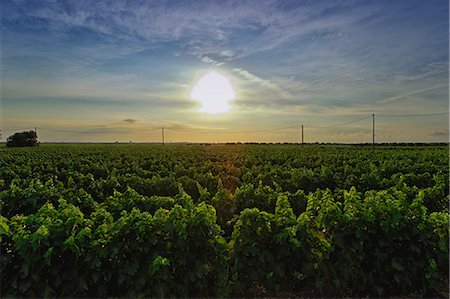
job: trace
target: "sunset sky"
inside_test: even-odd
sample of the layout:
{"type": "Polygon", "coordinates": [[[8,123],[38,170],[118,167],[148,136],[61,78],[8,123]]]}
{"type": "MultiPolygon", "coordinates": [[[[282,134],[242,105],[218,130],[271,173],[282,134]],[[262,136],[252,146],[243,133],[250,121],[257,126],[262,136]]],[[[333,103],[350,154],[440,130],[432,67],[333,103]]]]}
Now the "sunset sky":
{"type": "MultiPolygon", "coordinates": [[[[306,142],[372,142],[372,112],[376,117],[376,137],[378,142],[423,141],[448,141],[449,81],[449,0],[297,1],[120,1],[58,1],[1,0],[1,125],[3,141],[13,132],[37,127],[40,141],[119,141],[152,142],[161,140],[161,127],[165,127],[166,141],[211,142],[247,141],[266,142],[299,142],[302,123],[306,142]],[[206,98],[203,104],[192,97],[194,85],[207,74],[225,79],[227,91],[229,110],[221,113],[208,113],[206,98]]],[[[200,92],[200,96],[213,93],[217,89],[200,92]]],[[[211,82],[205,79],[203,85],[210,86],[211,82]]]]}

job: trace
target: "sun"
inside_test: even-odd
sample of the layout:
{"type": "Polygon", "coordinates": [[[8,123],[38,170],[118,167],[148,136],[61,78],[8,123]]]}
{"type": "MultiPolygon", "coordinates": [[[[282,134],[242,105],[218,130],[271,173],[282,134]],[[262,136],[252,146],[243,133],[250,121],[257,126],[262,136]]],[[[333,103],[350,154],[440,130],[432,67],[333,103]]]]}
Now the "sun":
{"type": "Polygon", "coordinates": [[[192,89],[190,95],[191,99],[198,101],[201,105],[199,111],[212,114],[224,113],[230,110],[229,102],[234,99],[236,95],[229,78],[218,72],[214,71],[210,71],[199,79],[192,89]]]}

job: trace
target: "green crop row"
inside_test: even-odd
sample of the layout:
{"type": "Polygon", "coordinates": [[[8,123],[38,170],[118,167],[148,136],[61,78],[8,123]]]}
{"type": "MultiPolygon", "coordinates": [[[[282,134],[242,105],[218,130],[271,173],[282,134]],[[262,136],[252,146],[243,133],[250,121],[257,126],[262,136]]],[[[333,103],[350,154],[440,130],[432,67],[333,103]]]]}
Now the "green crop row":
{"type": "Polygon", "coordinates": [[[265,185],[273,187],[277,184],[284,191],[294,192],[300,189],[306,192],[312,192],[318,189],[349,189],[354,185],[361,191],[382,190],[395,186],[401,178],[410,186],[421,188],[433,187],[436,175],[448,183],[448,147],[413,147],[383,148],[357,147],[281,146],[246,146],[242,145],[228,146],[172,146],[162,147],[146,145],[43,145],[39,148],[27,149],[10,149],[0,148],[0,191],[7,189],[13,182],[22,186],[34,178],[46,183],[50,178],[56,183],[61,182],[65,188],[75,187],[82,188],[95,199],[102,199],[111,195],[116,190],[124,193],[128,186],[145,195],[172,196],[178,192],[177,184],[181,183],[186,192],[195,199],[199,199],[198,183],[213,196],[216,192],[220,180],[225,189],[232,193],[243,184],[257,184],[261,181],[265,185]]]}
{"type": "Polygon", "coordinates": [[[394,195],[385,191],[374,192],[363,197],[354,188],[343,194],[343,201],[336,200],[330,191],[317,191],[306,196],[306,210],[296,218],[287,194],[279,194],[276,199],[274,214],[251,207],[244,209],[235,220],[231,240],[227,243],[218,224],[214,207],[204,203],[195,204],[187,194],[169,199],[155,212],[142,211],[132,206],[154,209],[152,205],[144,203],[130,191],[127,196],[117,195],[118,203],[130,206],[120,211],[109,201],[85,215],[77,206],[60,199],[57,204],[45,203],[36,213],[25,216],[1,217],[0,229],[1,241],[1,267],[2,297],[143,297],[254,296],[263,290],[269,294],[285,290],[299,292],[312,289],[319,295],[384,296],[431,289],[439,275],[448,275],[448,213],[440,212],[428,213],[423,203],[425,195],[422,191],[416,198],[409,200],[406,194],[399,191],[394,195]]]}
{"type": "Polygon", "coordinates": [[[183,145],[163,146],[151,145],[43,145],[36,148],[0,149],[0,233],[1,297],[210,297],[292,295],[320,297],[407,295],[413,293],[432,294],[441,280],[448,279],[449,202],[448,147],[440,146],[406,147],[295,146],[291,145],[219,145],[215,146],[183,145]]]}

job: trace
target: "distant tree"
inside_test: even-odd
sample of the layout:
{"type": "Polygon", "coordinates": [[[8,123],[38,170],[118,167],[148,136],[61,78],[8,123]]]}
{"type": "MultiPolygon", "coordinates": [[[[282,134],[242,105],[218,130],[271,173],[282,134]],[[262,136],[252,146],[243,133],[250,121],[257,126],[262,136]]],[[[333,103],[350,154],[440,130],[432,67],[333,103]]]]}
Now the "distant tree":
{"type": "Polygon", "coordinates": [[[36,146],[38,145],[37,140],[37,133],[34,131],[25,131],[17,133],[16,133],[8,137],[7,140],[6,146],[9,147],[31,147],[36,146]]]}

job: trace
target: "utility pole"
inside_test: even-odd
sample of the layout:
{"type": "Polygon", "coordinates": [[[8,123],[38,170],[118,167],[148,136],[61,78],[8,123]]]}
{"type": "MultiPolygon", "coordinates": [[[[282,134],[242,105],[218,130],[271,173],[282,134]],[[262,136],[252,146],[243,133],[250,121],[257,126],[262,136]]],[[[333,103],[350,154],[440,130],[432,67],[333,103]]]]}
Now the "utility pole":
{"type": "Polygon", "coordinates": [[[301,127],[302,137],[302,147],[304,144],[304,127],[302,123],[301,127]]]}
{"type": "Polygon", "coordinates": [[[373,119],[372,126],[372,144],[375,145],[375,114],[372,114],[372,121],[373,119]]]}
{"type": "Polygon", "coordinates": [[[162,144],[164,147],[164,127],[162,127],[162,144]]]}

